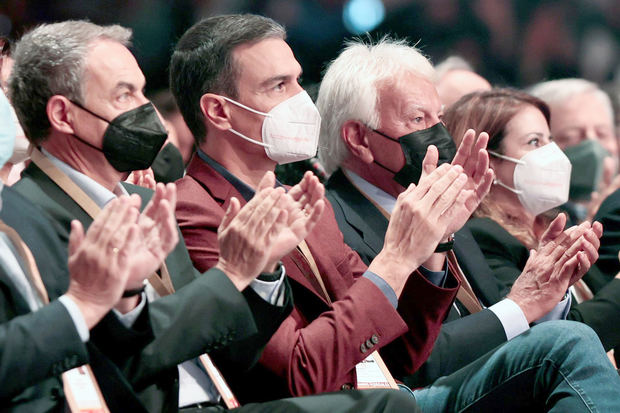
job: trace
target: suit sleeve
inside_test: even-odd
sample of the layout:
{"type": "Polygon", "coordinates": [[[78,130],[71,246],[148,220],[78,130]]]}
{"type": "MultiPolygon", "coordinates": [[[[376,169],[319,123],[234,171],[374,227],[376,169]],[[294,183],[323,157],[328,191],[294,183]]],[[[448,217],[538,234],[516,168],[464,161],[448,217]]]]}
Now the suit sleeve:
{"type": "MultiPolygon", "coordinates": [[[[11,319],[5,319],[0,327],[0,395],[0,400],[6,399],[35,384],[47,378],[59,375],[66,370],[88,363],[88,355],[86,346],[81,340],[70,315],[62,304],[57,301],[53,302],[32,313],[21,315],[11,319]]],[[[10,299],[4,301],[4,307],[10,299]]],[[[3,316],[7,314],[5,310],[3,316]]]]}
{"type": "Polygon", "coordinates": [[[620,270],[620,262],[618,258],[618,252],[620,249],[620,190],[617,190],[602,203],[594,219],[602,223],[604,230],[599,251],[599,258],[596,265],[607,278],[611,279],[617,275],[620,270]]]}
{"type": "MultiPolygon", "coordinates": [[[[393,341],[410,330],[411,339],[403,343],[396,358],[407,369],[414,369],[424,362],[430,352],[442,321],[455,293],[455,289],[441,289],[434,286],[421,277],[413,276],[408,288],[423,297],[406,304],[404,317],[396,311],[378,288],[370,281],[362,276],[367,268],[356,253],[345,245],[333,216],[333,211],[329,207],[313,232],[320,240],[313,242],[308,237],[308,245],[315,258],[329,290],[331,282],[344,282],[335,278],[341,276],[355,282],[347,288],[345,293],[335,298],[333,305],[326,310],[325,303],[315,296],[296,301],[296,306],[290,316],[285,319],[266,347],[261,360],[262,365],[280,378],[284,378],[290,394],[301,395],[337,390],[341,385],[355,379],[351,375],[355,365],[371,353],[361,347],[374,338],[371,351],[393,341]],[[323,258],[323,254],[339,258],[333,261],[323,258]],[[316,245],[321,245],[322,251],[316,251],[316,245]]],[[[201,271],[216,263],[218,255],[216,230],[227,204],[220,206],[206,196],[200,198],[192,191],[192,196],[182,197],[177,205],[177,216],[194,264],[201,271]]],[[[293,293],[297,287],[306,298],[310,293],[293,280],[293,293]]],[[[286,256],[284,266],[296,266],[286,256]]]]}

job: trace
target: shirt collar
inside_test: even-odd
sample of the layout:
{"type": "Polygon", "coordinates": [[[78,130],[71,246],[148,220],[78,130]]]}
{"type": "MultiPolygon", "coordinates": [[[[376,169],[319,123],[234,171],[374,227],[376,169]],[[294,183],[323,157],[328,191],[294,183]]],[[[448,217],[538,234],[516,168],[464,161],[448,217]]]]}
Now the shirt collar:
{"type": "Polygon", "coordinates": [[[88,176],[76,170],[67,164],[57,158],[41,147],[42,153],[59,169],[64,173],[81,189],[101,208],[105,207],[106,204],[118,196],[125,195],[129,194],[119,182],[113,192],[109,190],[88,176]]]}
{"type": "Polygon", "coordinates": [[[353,172],[347,169],[346,171],[347,175],[362,193],[391,214],[392,213],[396,203],[396,198],[372,184],[353,172]]]}
{"type": "MultiPolygon", "coordinates": [[[[255,194],[255,190],[235,176],[224,167],[200,149],[198,149],[197,153],[200,158],[217,172],[221,175],[239,192],[246,202],[250,201],[255,194]]],[[[283,186],[277,179],[276,181],[276,186],[283,186]]]]}

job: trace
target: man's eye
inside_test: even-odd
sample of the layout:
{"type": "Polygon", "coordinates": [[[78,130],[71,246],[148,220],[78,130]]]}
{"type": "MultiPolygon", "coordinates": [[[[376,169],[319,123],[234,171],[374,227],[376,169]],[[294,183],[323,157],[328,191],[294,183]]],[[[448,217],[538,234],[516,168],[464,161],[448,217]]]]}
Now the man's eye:
{"type": "Polygon", "coordinates": [[[417,117],[415,117],[414,120],[415,123],[419,123],[423,122],[424,118],[425,117],[419,116],[417,117]]]}
{"type": "Polygon", "coordinates": [[[284,90],[285,85],[284,82],[281,82],[277,84],[274,88],[275,91],[280,91],[284,90]]]}

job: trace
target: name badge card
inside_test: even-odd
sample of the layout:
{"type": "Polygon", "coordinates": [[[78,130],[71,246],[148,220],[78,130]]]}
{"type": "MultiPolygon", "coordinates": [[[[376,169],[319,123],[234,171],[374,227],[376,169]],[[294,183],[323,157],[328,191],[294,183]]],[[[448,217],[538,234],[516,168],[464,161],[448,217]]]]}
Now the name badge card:
{"type": "Polygon", "coordinates": [[[64,389],[69,408],[72,413],[110,413],[104,400],[91,368],[87,364],[65,372],[62,375],[64,389]]]}
{"type": "Polygon", "coordinates": [[[204,353],[199,358],[200,361],[210,378],[213,382],[228,409],[236,408],[241,406],[229,387],[222,375],[212,361],[208,354],[204,353]]]}
{"type": "Polygon", "coordinates": [[[365,359],[356,365],[357,383],[357,389],[367,389],[388,388],[397,389],[398,387],[382,359],[376,351],[374,351],[365,359]]]}

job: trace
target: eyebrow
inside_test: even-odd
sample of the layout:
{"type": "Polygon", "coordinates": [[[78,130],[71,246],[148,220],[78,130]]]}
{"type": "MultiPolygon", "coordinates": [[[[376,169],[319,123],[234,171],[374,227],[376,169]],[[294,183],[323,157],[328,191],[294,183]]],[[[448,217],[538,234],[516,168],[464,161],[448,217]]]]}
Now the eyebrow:
{"type": "MultiPolygon", "coordinates": [[[[126,88],[132,92],[135,92],[137,89],[137,87],[132,83],[121,81],[117,83],[114,89],[116,90],[120,90],[121,89],[126,88]]],[[[141,90],[144,90],[146,86],[146,84],[144,84],[141,90]]]]}
{"type": "MultiPolygon", "coordinates": [[[[269,78],[260,83],[260,88],[268,87],[269,85],[289,80],[293,78],[293,76],[289,75],[278,75],[269,78]]],[[[299,75],[294,79],[300,79],[304,71],[300,71],[299,75]]]]}

